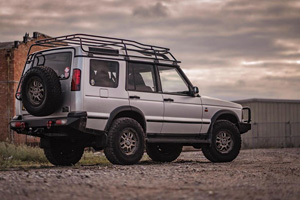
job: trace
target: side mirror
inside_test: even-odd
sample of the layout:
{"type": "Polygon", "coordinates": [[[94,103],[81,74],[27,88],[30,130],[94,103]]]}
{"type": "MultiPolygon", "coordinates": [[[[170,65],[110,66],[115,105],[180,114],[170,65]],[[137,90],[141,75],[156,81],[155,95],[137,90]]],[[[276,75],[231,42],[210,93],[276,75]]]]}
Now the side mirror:
{"type": "Polygon", "coordinates": [[[194,86],[193,88],[193,92],[195,95],[199,93],[199,90],[197,86],[194,86]]]}

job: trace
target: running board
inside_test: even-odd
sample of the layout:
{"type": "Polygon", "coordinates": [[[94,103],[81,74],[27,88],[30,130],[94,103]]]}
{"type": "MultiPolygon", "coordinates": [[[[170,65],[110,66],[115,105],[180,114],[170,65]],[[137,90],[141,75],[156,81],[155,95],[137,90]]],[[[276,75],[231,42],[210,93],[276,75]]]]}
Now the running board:
{"type": "Polygon", "coordinates": [[[172,137],[154,137],[156,138],[150,137],[149,139],[149,136],[146,140],[146,142],[151,143],[174,143],[191,144],[208,144],[210,143],[208,139],[202,139],[192,138],[172,137]]]}

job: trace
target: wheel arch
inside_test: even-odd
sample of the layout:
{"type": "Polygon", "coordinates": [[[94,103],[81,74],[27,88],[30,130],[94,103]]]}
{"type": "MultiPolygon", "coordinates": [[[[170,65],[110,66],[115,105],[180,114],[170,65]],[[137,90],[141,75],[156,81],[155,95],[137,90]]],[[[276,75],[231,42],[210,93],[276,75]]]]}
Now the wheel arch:
{"type": "Polygon", "coordinates": [[[237,114],[230,110],[221,110],[217,112],[212,116],[211,123],[208,132],[209,139],[211,139],[211,135],[213,128],[215,122],[219,120],[227,120],[231,122],[236,125],[239,130],[239,123],[240,121],[238,116],[237,115],[237,114]]]}
{"type": "Polygon", "coordinates": [[[145,117],[142,111],[139,109],[135,107],[131,106],[122,106],[117,108],[112,111],[106,125],[105,130],[106,131],[108,131],[111,125],[114,120],[123,117],[128,117],[133,119],[137,121],[142,127],[144,131],[145,134],[146,132],[146,122],[145,117]]]}

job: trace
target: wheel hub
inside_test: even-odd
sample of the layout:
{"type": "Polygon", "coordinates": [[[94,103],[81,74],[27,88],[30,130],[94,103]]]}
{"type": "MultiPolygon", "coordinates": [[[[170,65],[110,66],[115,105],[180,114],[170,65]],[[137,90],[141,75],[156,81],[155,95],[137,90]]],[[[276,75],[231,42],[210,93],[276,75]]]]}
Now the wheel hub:
{"type": "Polygon", "coordinates": [[[32,104],[37,105],[41,103],[44,97],[44,90],[43,86],[41,82],[37,80],[34,80],[30,82],[29,87],[28,94],[27,92],[30,101],[31,101],[32,104]]]}
{"type": "Polygon", "coordinates": [[[231,136],[232,135],[225,131],[220,131],[216,136],[216,146],[218,151],[223,154],[228,153],[232,150],[233,146],[233,141],[231,136]]]}
{"type": "Polygon", "coordinates": [[[130,155],[134,153],[136,151],[137,147],[137,138],[136,133],[131,130],[127,129],[123,131],[120,138],[120,145],[122,152],[126,154],[126,155],[130,155]]]}

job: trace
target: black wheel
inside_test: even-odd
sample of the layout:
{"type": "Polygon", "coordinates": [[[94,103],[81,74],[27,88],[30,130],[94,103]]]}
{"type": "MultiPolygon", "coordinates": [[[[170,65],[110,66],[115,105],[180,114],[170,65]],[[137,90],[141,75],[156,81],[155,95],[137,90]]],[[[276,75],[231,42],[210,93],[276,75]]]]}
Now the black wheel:
{"type": "Polygon", "coordinates": [[[84,147],[70,142],[66,140],[55,140],[53,139],[49,141],[50,143],[50,147],[44,148],[44,152],[46,157],[51,164],[58,166],[69,166],[74,165],[80,160],[82,156],[84,151],[84,147]]]}
{"type": "Polygon", "coordinates": [[[229,162],[233,160],[238,156],[241,146],[241,137],[238,128],[232,123],[226,120],[219,120],[214,124],[212,134],[212,143],[210,144],[205,145],[202,147],[202,151],[205,157],[209,160],[213,162],[229,162]]]}
{"type": "Polygon", "coordinates": [[[146,149],[147,153],[149,156],[153,161],[166,162],[171,162],[177,159],[181,153],[182,151],[182,145],[178,144],[161,144],[149,143],[146,145],[146,149]]]}
{"type": "Polygon", "coordinates": [[[109,130],[107,137],[107,146],[103,149],[107,159],[113,164],[128,165],[137,163],[142,157],[144,152],[145,144],[145,139],[144,132],[141,126],[138,122],[133,119],[129,118],[120,118],[115,120],[112,124],[111,128],[109,130]]]}
{"type": "Polygon", "coordinates": [[[22,102],[26,110],[31,114],[37,116],[44,116],[49,115],[56,111],[60,105],[62,100],[62,96],[61,85],[58,77],[56,73],[53,69],[49,67],[44,66],[42,67],[33,67],[28,70],[24,76],[21,87],[22,98],[22,102]]]}

